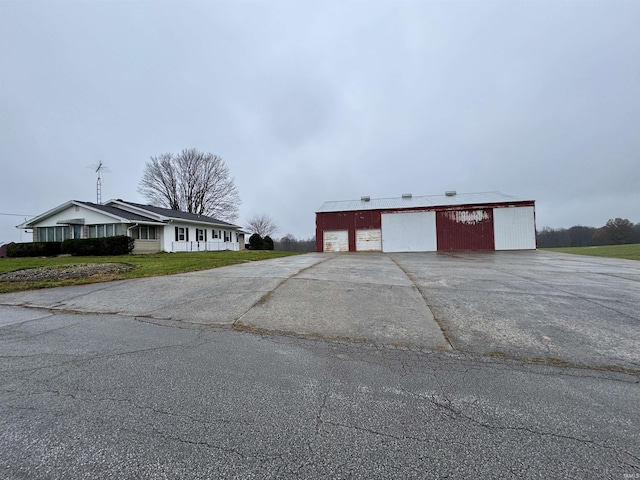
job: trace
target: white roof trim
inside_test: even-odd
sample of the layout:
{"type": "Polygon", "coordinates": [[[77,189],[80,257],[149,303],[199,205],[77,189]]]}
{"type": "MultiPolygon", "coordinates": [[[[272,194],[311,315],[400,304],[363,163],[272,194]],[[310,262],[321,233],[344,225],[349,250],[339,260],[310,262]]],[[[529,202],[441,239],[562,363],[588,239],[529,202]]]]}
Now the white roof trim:
{"type": "Polygon", "coordinates": [[[399,210],[411,208],[428,208],[467,205],[473,205],[494,204],[516,202],[529,202],[534,201],[528,199],[500,192],[484,192],[482,193],[457,193],[453,196],[443,195],[438,195],[403,197],[362,200],[330,201],[324,203],[316,213],[349,211],[368,210],[399,210]]]}
{"type": "Polygon", "coordinates": [[[72,206],[76,206],[80,208],[86,209],[118,220],[125,223],[129,222],[129,220],[125,218],[97,209],[91,207],[85,204],[75,200],[72,200],[60,205],[17,226],[17,228],[33,228],[33,224],[37,223],[66,209],[72,206]]]}

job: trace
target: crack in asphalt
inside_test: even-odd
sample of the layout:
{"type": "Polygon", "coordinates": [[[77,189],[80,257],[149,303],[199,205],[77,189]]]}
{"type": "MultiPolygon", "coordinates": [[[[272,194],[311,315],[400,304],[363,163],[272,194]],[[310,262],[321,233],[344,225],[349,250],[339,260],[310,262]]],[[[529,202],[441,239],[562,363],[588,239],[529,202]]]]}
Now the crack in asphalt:
{"type": "MultiPolygon", "coordinates": [[[[454,420],[460,418],[464,419],[475,425],[491,430],[518,431],[523,432],[542,437],[550,437],[577,442],[586,445],[592,445],[604,449],[612,450],[617,453],[626,455],[639,462],[640,458],[628,451],[620,449],[616,447],[600,443],[596,441],[553,432],[548,432],[536,430],[530,427],[506,426],[493,425],[489,423],[478,420],[460,410],[453,407],[451,401],[441,385],[441,391],[446,402],[439,401],[435,395],[426,396],[416,392],[412,392],[405,389],[399,389],[410,397],[424,399],[436,407],[445,411],[445,416],[454,420]]],[[[626,464],[639,469],[640,465],[626,464]]],[[[477,400],[470,405],[477,403],[477,400]]]]}
{"type": "MultiPolygon", "coordinates": [[[[469,358],[483,358],[483,365],[490,365],[500,369],[519,369],[543,366],[550,368],[554,371],[545,372],[536,368],[536,375],[555,376],[559,375],[573,377],[586,375],[575,373],[577,371],[585,372],[590,378],[598,378],[636,384],[640,383],[639,372],[629,369],[621,370],[614,366],[573,364],[569,362],[557,365],[552,362],[541,362],[545,359],[512,358],[508,356],[501,361],[493,360],[491,356],[476,352],[456,349],[448,352],[418,346],[385,344],[349,338],[333,338],[324,336],[300,334],[293,332],[286,332],[238,327],[233,330],[272,340],[279,337],[289,340],[329,344],[358,349],[366,348],[388,353],[403,351],[419,357],[426,354],[459,355],[469,358]],[[618,374],[622,376],[615,376],[610,374],[618,374]]],[[[211,328],[225,330],[230,330],[230,326],[213,324],[199,325],[173,320],[136,315],[132,316],[121,314],[101,314],[133,319],[138,322],[165,328],[175,328],[185,330],[193,330],[201,333],[211,328]]],[[[45,332],[32,333],[24,332],[13,332],[13,325],[0,328],[0,334],[4,331],[19,333],[20,337],[15,339],[16,342],[43,335],[51,331],[64,329],[83,323],[76,322],[45,332]]],[[[192,341],[181,344],[164,345],[145,349],[99,354],[91,358],[108,357],[189,345],[192,341]]],[[[58,314],[88,314],[85,312],[53,311],[47,309],[53,317],[58,314]]],[[[0,358],[28,358],[32,355],[0,355],[0,358]]],[[[411,372],[411,361],[401,366],[401,371],[411,372]]],[[[49,366],[26,369],[22,372],[30,372],[50,368],[49,366]]],[[[67,354],[40,354],[33,356],[62,355],[67,354]]],[[[21,323],[35,322],[39,319],[33,319],[21,323]]],[[[73,361],[57,365],[64,365],[77,361],[73,361]]],[[[12,370],[2,370],[8,372],[12,370]]]]}

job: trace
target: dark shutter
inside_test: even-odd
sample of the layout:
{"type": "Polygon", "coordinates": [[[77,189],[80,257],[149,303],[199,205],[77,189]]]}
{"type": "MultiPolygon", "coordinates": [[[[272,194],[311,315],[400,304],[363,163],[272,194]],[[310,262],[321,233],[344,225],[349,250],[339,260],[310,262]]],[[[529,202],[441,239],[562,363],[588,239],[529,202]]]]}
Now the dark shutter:
{"type": "Polygon", "coordinates": [[[204,240],[206,243],[207,239],[207,231],[208,230],[204,229],[204,240]]]}
{"type": "Polygon", "coordinates": [[[188,243],[189,239],[189,228],[187,227],[185,227],[186,236],[186,240],[188,243]]]}
{"type": "Polygon", "coordinates": [[[175,227],[175,241],[179,241],[179,232],[178,227],[175,227]]]}

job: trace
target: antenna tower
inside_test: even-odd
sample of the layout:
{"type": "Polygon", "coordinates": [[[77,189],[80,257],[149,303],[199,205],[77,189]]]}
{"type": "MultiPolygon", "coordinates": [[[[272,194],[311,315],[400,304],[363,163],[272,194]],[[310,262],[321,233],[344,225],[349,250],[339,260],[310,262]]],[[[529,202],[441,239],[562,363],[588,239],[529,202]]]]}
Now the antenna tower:
{"type": "Polygon", "coordinates": [[[105,168],[102,162],[103,161],[100,161],[96,169],[97,176],[96,193],[97,204],[99,205],[102,203],[101,200],[101,191],[102,187],[101,182],[102,184],[101,173],[104,168],[105,168]]]}

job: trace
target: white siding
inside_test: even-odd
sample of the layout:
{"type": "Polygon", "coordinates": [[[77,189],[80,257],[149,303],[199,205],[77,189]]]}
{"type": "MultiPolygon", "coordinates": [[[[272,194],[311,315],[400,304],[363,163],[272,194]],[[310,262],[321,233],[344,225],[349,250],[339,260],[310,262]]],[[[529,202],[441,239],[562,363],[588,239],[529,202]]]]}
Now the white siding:
{"type": "Polygon", "coordinates": [[[382,214],[381,218],[382,222],[382,251],[387,252],[437,251],[436,216],[434,211],[428,212],[411,212],[382,214]]]}
{"type": "Polygon", "coordinates": [[[74,219],[83,219],[85,225],[100,224],[107,224],[120,223],[120,221],[111,216],[97,212],[78,206],[73,206],[72,206],[46,218],[34,225],[35,227],[54,226],[59,225],[58,222],[63,222],[74,219]]]}
{"type": "Polygon", "coordinates": [[[382,246],[381,241],[381,229],[363,229],[361,230],[356,230],[356,251],[381,251],[382,246]]]}
{"type": "Polygon", "coordinates": [[[513,250],[536,249],[535,224],[534,207],[530,206],[526,207],[517,207],[493,208],[495,250],[513,250]]]}
{"type": "Polygon", "coordinates": [[[345,252],[349,250],[348,245],[348,230],[342,230],[338,231],[323,231],[323,252],[345,252]]]}
{"type": "Polygon", "coordinates": [[[236,232],[215,227],[203,225],[195,225],[187,223],[175,223],[164,226],[162,236],[162,243],[164,251],[171,252],[217,251],[229,250],[236,251],[240,250],[240,244],[236,237],[236,232]],[[188,231],[188,241],[185,230],[185,240],[176,241],[175,227],[184,228],[188,231]],[[205,229],[207,241],[198,241],[196,235],[196,229],[205,229]],[[213,238],[213,228],[220,236],[217,238],[213,238]],[[226,231],[228,241],[224,241],[226,231]]]}

